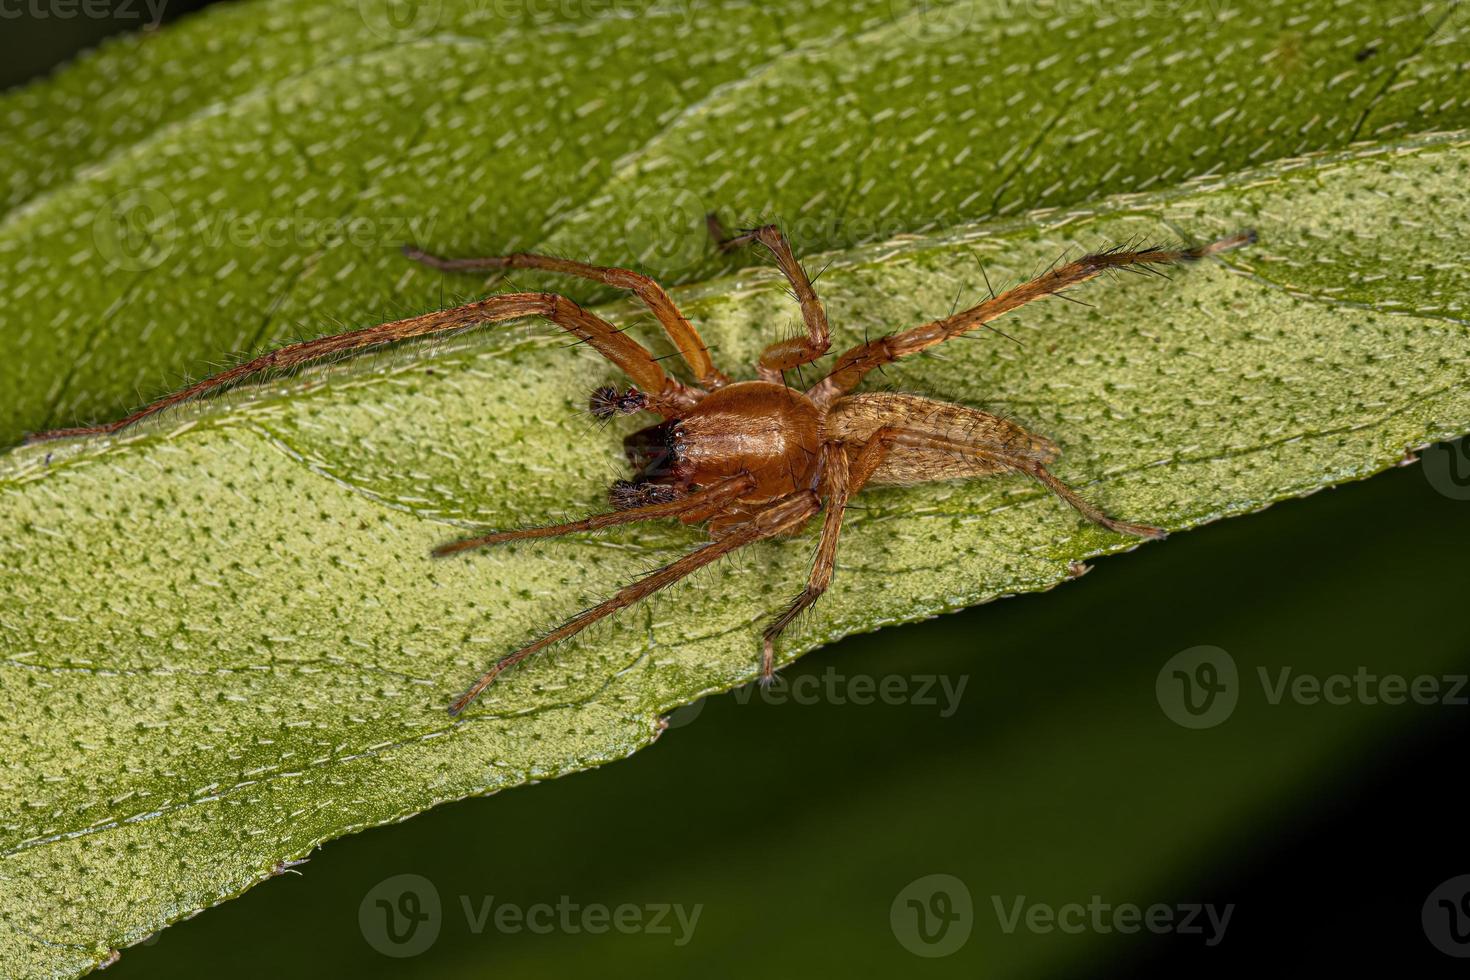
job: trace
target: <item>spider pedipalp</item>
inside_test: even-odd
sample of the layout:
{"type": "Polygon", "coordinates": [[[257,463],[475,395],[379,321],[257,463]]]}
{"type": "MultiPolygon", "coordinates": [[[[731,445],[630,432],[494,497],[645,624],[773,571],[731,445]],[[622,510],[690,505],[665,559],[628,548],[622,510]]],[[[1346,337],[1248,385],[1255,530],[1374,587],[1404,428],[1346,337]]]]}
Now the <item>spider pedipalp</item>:
{"type": "Polygon", "coordinates": [[[612,385],[604,385],[595,389],[589,399],[589,412],[599,420],[606,421],[617,415],[631,415],[648,409],[649,402],[646,396],[634,386],[621,393],[612,385]]]}

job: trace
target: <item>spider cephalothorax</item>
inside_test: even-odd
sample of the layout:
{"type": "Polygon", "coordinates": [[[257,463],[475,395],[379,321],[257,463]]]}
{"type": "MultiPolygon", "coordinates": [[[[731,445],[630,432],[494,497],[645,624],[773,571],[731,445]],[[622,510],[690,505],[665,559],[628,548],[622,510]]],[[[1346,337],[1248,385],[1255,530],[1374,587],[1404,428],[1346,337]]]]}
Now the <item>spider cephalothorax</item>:
{"type": "Polygon", "coordinates": [[[823,412],[803,393],[770,381],[744,381],[717,388],[680,416],[636,432],[625,439],[625,451],[637,474],[634,482],[666,485],[681,493],[746,474],[754,485],[740,496],[746,502],[778,499],[805,487],[816,489],[812,476],[819,466],[823,412]]]}
{"type": "Polygon", "coordinates": [[[716,368],[697,332],[658,283],[639,273],[532,254],[449,260],[406,248],[408,256],[443,270],[534,269],[570,274],[632,291],[659,320],[695,379],[692,385],[668,375],[649,351],[606,321],[564,297],[549,293],[506,293],[448,310],[283,347],[176,392],[112,424],[38,434],[34,439],[113,432],[172,405],[257,374],[409,338],[532,316],[543,317],[583,340],[622,370],[634,384],[623,393],[608,385],[593,392],[590,409],[599,419],[650,411],[664,419],[630,434],[623,444],[634,478],[615,482],[608,493],[613,511],[562,524],[493,533],[436,548],[440,556],[507,541],[553,536],[667,517],[706,526],[712,541],[623,589],[499,661],[449,708],[456,715],[508,667],[748,544],[796,532],[824,511],[816,559],[806,587],[763,632],[762,678],[772,677],[776,638],[831,585],[843,515],[851,497],[868,484],[907,484],[1008,473],[1029,475],[1095,523],[1124,534],[1161,538],[1161,529],[1112,519],[1055,477],[1045,466],[1057,456],[1057,446],[1008,420],[974,408],[909,394],[853,392],[869,371],[973,330],[1031,301],[1052,295],[1113,269],[1195,260],[1255,240],[1249,232],[1193,249],[1119,249],[1083,256],[954,315],[852,347],[817,383],[802,391],[786,387],[784,373],[825,356],[831,346],[826,314],[784,236],[771,225],[727,239],[712,217],[710,226],[722,250],[757,241],[770,250],[801,307],[806,333],[768,346],[756,365],[757,380],[735,382],[716,368]]]}

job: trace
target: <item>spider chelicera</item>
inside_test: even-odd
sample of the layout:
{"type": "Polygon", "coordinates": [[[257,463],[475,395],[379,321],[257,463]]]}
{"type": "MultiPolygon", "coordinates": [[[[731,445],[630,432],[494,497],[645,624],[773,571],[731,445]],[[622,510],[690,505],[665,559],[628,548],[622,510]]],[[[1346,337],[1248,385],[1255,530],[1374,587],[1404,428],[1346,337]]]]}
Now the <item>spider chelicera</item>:
{"type": "Polygon", "coordinates": [[[869,484],[905,485],[1014,472],[1032,477],[1091,521],[1118,533],[1160,539],[1162,529],[1110,518],[1045,468],[1059,454],[1055,444],[1006,419],[963,405],[902,393],[852,393],[868,372],[976,329],[1017,308],[1109,272],[1196,260],[1255,241],[1250,231],[1197,248],[1118,248],[1083,256],[950,316],[857,345],[839,355],[831,370],[804,392],[787,386],[784,373],[822,358],[831,348],[827,315],[784,235],[772,224],[728,238],[713,215],[709,227],[722,251],[757,242],[768,249],[791,286],[804,320],[804,334],[768,345],[756,364],[757,380],[734,381],[716,367],[699,335],[662,287],[645,274],[530,253],[446,260],[408,246],[407,256],[444,271],[525,269],[561,273],[628,290],[657,317],[697,383],[672,378],[646,348],[603,319],[557,293],[523,292],[502,293],[455,308],[281,347],[175,392],[111,424],[40,432],[28,441],[112,433],[181,402],[270,371],[422,336],[528,317],[542,317],[581,339],[618,367],[633,382],[629,389],[598,388],[590,407],[599,418],[647,411],[664,419],[627,437],[623,444],[635,476],[610,488],[611,512],[561,524],[497,532],[444,545],[433,552],[437,557],[502,542],[556,536],[665,517],[707,526],[710,542],[624,588],[496,663],[448,708],[457,715],[507,668],[751,543],[795,533],[825,509],[817,552],[807,586],[763,631],[761,680],[772,678],[777,637],[831,584],[844,512],[852,496],[869,484]]]}

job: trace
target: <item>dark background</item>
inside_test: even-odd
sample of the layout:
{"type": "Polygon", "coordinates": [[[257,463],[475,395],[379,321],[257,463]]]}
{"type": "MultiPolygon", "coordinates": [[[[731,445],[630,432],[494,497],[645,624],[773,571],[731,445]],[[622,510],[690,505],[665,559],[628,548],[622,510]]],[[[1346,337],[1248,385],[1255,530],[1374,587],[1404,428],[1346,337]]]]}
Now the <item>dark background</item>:
{"type": "MultiPolygon", "coordinates": [[[[1361,665],[1389,674],[1398,662],[1437,663],[1436,674],[1470,672],[1464,583],[1470,492],[1439,493],[1418,465],[1101,561],[1088,577],[1063,588],[842,642],[807,656],[784,675],[969,678],[959,709],[949,718],[923,705],[779,704],[717,696],[645,753],[597,771],[456,805],[330,844],[305,866],[126,952],[111,977],[461,975],[792,974],[827,968],[855,975],[1226,976],[1391,969],[1402,976],[1464,976],[1467,962],[1436,951],[1421,926],[1420,909],[1436,885],[1470,871],[1463,803],[1470,707],[1268,704],[1247,678],[1237,714],[1218,728],[1192,732],[1168,723],[1153,696],[1153,676],[1174,653],[1206,643],[1229,651],[1252,679],[1255,664],[1349,675],[1361,665]],[[582,904],[677,902],[704,906],[692,943],[679,949],[662,935],[472,934],[459,907],[458,895],[528,905],[569,895],[582,904]],[[1210,948],[1197,935],[1004,934],[990,896],[1041,902],[1234,903],[1224,941],[1210,948]],[[889,904],[907,883],[935,872],[962,878],[974,899],[974,933],[956,954],[935,960],[910,955],[889,926],[889,904]],[[365,941],[357,909],[378,882],[406,871],[431,880],[444,901],[443,932],[429,951],[407,960],[384,957],[365,941]],[[1299,752],[1279,766],[1274,751],[1321,744],[1321,758],[1299,752]]],[[[0,20],[0,87],[21,84],[132,21],[80,17],[0,20]]],[[[205,4],[170,0],[165,21],[205,4]]]]}
{"type": "MultiPolygon", "coordinates": [[[[32,0],[6,0],[0,10],[6,15],[0,18],[0,89],[15,86],[46,74],[78,53],[96,45],[110,34],[149,29],[152,16],[147,5],[140,0],[90,0],[92,10],[111,10],[111,16],[97,17],[84,14],[79,0],[63,0],[62,4],[37,3],[32,0]]],[[[208,5],[212,0],[162,0],[160,23],[164,24],[208,5]]]]}

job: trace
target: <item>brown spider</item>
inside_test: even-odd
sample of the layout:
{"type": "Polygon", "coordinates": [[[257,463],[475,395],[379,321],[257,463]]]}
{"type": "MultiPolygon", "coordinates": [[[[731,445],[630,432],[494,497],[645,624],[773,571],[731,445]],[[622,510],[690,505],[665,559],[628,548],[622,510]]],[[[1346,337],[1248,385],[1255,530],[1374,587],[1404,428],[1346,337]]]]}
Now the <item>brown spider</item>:
{"type": "Polygon", "coordinates": [[[807,586],[763,632],[762,681],[773,677],[775,641],[786,627],[830,585],[844,512],[850,498],[868,484],[905,485],[1010,472],[1030,475],[1094,523],[1120,533],[1160,539],[1162,529],[1112,519],[1046,470],[1059,451],[1051,441],[979,409],[908,394],[884,393],[850,394],[868,372],[977,328],[1033,300],[1052,295],[1112,270],[1195,260],[1255,241],[1250,231],[1193,249],[1121,248],[1084,256],[945,318],[861,344],[841,354],[830,372],[804,392],[787,387],[782,373],[825,356],[831,344],[825,311],[785,237],[773,224],[729,238],[712,214],[709,227],[722,251],[754,242],[766,246],[795,291],[806,334],[767,346],[755,367],[759,380],[734,382],[715,367],[698,333],[656,281],[636,272],[533,254],[447,260],[407,247],[407,256],[439,270],[531,269],[568,274],[631,291],[657,317],[699,384],[690,385],[668,375],[647,349],[601,318],[558,294],[519,292],[497,295],[447,310],[281,347],[165,397],[114,423],[38,433],[29,440],[112,433],[171,406],[263,372],[416,337],[531,316],[543,317],[583,340],[623,371],[635,385],[624,392],[605,386],[592,394],[591,411],[602,418],[651,410],[664,418],[623,440],[635,478],[615,482],[609,494],[613,511],[562,524],[498,532],[441,546],[432,553],[440,557],[489,544],[553,536],[666,517],[706,526],[712,541],[617,592],[496,663],[448,711],[457,715],[507,668],[749,544],[796,532],[826,507],[818,548],[807,586]]]}

